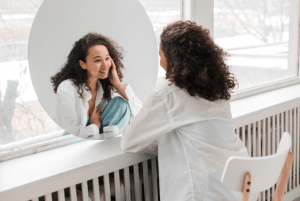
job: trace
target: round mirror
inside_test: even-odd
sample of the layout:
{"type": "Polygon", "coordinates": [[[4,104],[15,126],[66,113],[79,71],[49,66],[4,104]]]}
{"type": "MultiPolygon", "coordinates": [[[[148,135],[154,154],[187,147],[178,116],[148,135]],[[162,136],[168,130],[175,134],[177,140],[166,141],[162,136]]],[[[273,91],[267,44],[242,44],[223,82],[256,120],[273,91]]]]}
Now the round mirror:
{"type": "MultiPolygon", "coordinates": [[[[103,107],[108,106],[110,111],[118,110],[117,106],[112,107],[111,101],[121,97],[125,100],[122,90],[113,91],[109,84],[109,76],[113,75],[112,66],[115,62],[116,69],[120,69],[123,76],[122,82],[125,87],[127,95],[134,99],[136,104],[145,102],[146,98],[155,86],[157,74],[158,56],[157,44],[151,23],[144,9],[138,0],[55,0],[45,0],[37,13],[32,26],[29,41],[29,69],[34,88],[40,102],[47,113],[64,130],[80,137],[91,139],[104,139],[103,128],[98,127],[101,134],[88,138],[90,131],[95,131],[95,126],[89,123],[94,108],[102,104],[101,116],[105,112],[103,107]],[[88,83],[93,74],[90,70],[94,66],[88,60],[87,55],[94,56],[91,60],[97,70],[99,74],[96,87],[97,94],[93,94],[93,88],[88,89],[84,83],[88,83]],[[85,58],[77,54],[71,55],[71,51],[75,49],[75,42],[80,40],[89,43],[85,58]],[[88,33],[93,38],[102,37],[103,43],[98,42],[94,44],[90,43],[88,33]],[[107,99],[107,90],[111,90],[111,96],[107,99]],[[75,66],[80,66],[80,70],[74,70],[75,66]],[[78,63],[73,66],[72,59],[78,63]],[[94,60],[98,55],[98,61],[94,60]],[[75,79],[72,73],[76,74],[75,79]],[[106,70],[103,66],[108,66],[106,70]],[[59,94],[64,98],[59,98],[59,94]]],[[[120,126],[114,121],[110,121],[108,114],[106,118],[107,124],[106,132],[112,132],[116,128],[110,128],[115,125],[120,126]]],[[[130,108],[130,120],[135,115],[137,108],[130,108]]],[[[135,107],[129,104],[130,107],[135,107]]]]}

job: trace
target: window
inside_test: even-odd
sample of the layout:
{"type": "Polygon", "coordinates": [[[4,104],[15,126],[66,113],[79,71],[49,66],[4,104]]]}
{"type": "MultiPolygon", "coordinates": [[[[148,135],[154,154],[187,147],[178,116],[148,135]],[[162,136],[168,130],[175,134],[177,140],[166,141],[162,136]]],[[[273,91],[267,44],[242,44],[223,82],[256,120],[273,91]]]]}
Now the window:
{"type": "Polygon", "coordinates": [[[48,116],[43,109],[37,98],[31,83],[28,65],[27,54],[28,40],[31,26],[36,13],[43,0],[3,0],[0,5],[0,76],[0,145],[21,140],[43,134],[49,133],[57,130],[57,126],[48,116]]]}
{"type": "MultiPolygon", "coordinates": [[[[300,83],[298,61],[298,40],[299,30],[298,1],[278,0],[255,1],[237,0],[158,0],[139,0],[146,11],[152,23],[158,46],[163,27],[172,22],[180,20],[182,13],[185,19],[190,19],[209,28],[213,34],[216,43],[229,52],[232,56],[228,61],[232,71],[238,79],[239,83],[238,92],[244,91],[249,95],[249,91],[258,87],[265,87],[266,83],[273,87],[277,87],[282,82],[289,84],[300,83]],[[184,10],[181,13],[181,3],[184,10]]],[[[32,138],[53,132],[59,129],[52,119],[48,116],[39,102],[32,86],[28,67],[27,50],[30,29],[35,15],[44,0],[2,0],[0,6],[0,136],[0,145],[32,138]]],[[[158,81],[164,79],[165,73],[158,64],[158,81]]]]}
{"type": "Polygon", "coordinates": [[[237,78],[239,83],[239,90],[246,90],[269,83],[299,77],[298,56],[298,39],[299,34],[298,29],[298,7],[290,3],[293,1],[285,0],[270,0],[260,1],[256,0],[252,1],[242,0],[214,0],[214,41],[232,55],[228,60],[231,69],[237,78]]]}
{"type": "MultiPolygon", "coordinates": [[[[164,27],[168,24],[177,21],[181,19],[180,16],[181,11],[180,0],[139,0],[141,4],[142,4],[148,15],[152,24],[156,37],[157,42],[158,46],[160,42],[160,35],[164,27]]],[[[165,71],[161,68],[159,64],[158,65],[158,82],[163,79],[165,78],[165,71]]]]}
{"type": "MultiPolygon", "coordinates": [[[[284,0],[250,1],[228,0],[224,1],[214,0],[214,10],[210,5],[211,0],[139,0],[145,9],[152,23],[158,44],[160,43],[159,38],[163,28],[168,24],[180,19],[181,11],[181,1],[185,11],[192,13],[183,12],[183,16],[188,16],[199,24],[203,24],[210,28],[216,42],[233,56],[227,61],[239,81],[239,91],[247,90],[270,83],[276,83],[281,80],[288,81],[299,77],[298,56],[298,6],[292,1],[284,0]],[[206,12],[211,12],[213,17],[213,28],[209,16],[206,12]],[[198,12],[202,8],[204,12],[198,12]],[[198,21],[204,19],[204,23],[198,21]]],[[[0,145],[25,139],[53,132],[59,129],[43,109],[37,98],[30,80],[27,57],[27,49],[30,30],[34,17],[43,0],[2,0],[0,6],[0,115],[0,145]]],[[[165,72],[158,65],[158,80],[165,78],[165,72]]]]}

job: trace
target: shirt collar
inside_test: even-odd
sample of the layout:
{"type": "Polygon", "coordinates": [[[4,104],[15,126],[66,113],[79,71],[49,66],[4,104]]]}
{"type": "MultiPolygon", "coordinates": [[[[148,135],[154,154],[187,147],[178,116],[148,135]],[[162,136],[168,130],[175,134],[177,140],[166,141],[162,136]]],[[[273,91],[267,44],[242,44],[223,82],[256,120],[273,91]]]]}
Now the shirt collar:
{"type": "MultiPolygon", "coordinates": [[[[95,101],[96,105],[98,102],[99,104],[103,96],[103,89],[99,79],[97,81],[97,86],[98,90],[97,92],[96,103],[95,101]]],[[[86,90],[83,86],[83,91],[82,95],[84,100],[89,101],[92,97],[91,92],[86,90]]]]}

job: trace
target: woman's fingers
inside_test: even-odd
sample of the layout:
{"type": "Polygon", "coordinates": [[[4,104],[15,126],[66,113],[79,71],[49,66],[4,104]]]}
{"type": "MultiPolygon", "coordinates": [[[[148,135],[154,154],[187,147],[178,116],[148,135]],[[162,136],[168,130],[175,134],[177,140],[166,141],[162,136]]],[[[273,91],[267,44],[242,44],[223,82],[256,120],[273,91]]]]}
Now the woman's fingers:
{"type": "Polygon", "coordinates": [[[93,113],[97,114],[99,109],[95,107],[93,111],[93,113]]]}
{"type": "Polygon", "coordinates": [[[114,62],[112,58],[110,58],[111,62],[113,68],[115,68],[115,66],[114,62]]]}
{"type": "Polygon", "coordinates": [[[101,110],[99,108],[95,107],[93,112],[99,115],[100,114],[101,116],[101,110]]]}
{"type": "Polygon", "coordinates": [[[101,116],[101,110],[100,109],[95,107],[93,111],[94,114],[98,116],[101,116]]]}

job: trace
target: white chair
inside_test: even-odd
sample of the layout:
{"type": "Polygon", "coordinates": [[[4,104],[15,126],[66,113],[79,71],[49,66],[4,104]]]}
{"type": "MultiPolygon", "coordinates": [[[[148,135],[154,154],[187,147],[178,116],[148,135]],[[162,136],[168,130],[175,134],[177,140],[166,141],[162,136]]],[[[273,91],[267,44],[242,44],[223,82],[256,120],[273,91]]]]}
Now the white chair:
{"type": "Polygon", "coordinates": [[[236,191],[243,192],[242,201],[249,201],[250,192],[258,195],[258,193],[266,190],[273,186],[278,181],[275,193],[274,193],[272,201],[282,201],[284,193],[293,160],[293,154],[289,151],[291,146],[291,138],[289,133],[285,132],[282,136],[280,143],[277,150],[277,153],[273,155],[262,157],[239,157],[233,156],[228,159],[225,166],[221,180],[223,185],[228,188],[236,191]]]}

